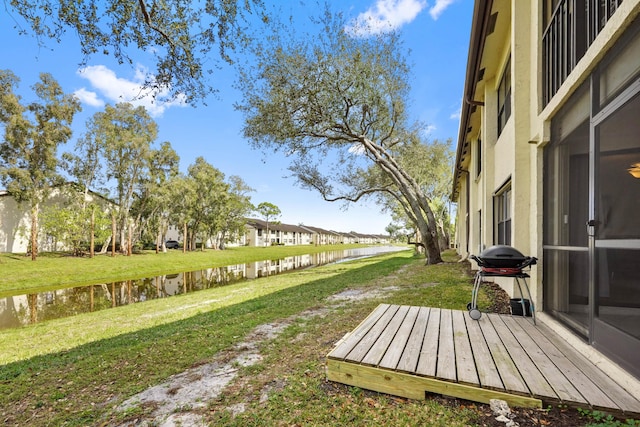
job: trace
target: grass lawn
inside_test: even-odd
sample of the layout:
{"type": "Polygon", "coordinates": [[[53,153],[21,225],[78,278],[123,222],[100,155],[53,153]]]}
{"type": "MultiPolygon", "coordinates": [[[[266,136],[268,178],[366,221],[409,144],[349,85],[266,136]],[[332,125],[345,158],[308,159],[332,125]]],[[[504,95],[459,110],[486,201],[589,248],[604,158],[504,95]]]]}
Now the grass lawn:
{"type": "MultiPolygon", "coordinates": [[[[470,298],[472,282],[464,263],[451,262],[426,267],[422,258],[414,258],[410,250],[280,275],[174,297],[156,300],[0,332],[0,414],[6,425],[62,426],[113,425],[143,419],[150,408],[124,413],[115,410],[116,406],[134,394],[161,383],[170,376],[210,361],[230,350],[257,326],[295,316],[306,310],[328,306],[328,297],[344,290],[367,290],[393,287],[393,292],[385,297],[352,302],[335,309],[325,316],[297,320],[279,336],[260,345],[264,360],[256,365],[239,369],[239,375],[220,399],[210,402],[199,415],[212,425],[272,426],[289,425],[473,425],[475,412],[469,408],[453,407],[435,400],[415,402],[367,392],[326,381],[323,360],[337,340],[350,331],[381,302],[464,309],[470,298]],[[260,397],[269,384],[283,384],[264,401],[260,397]],[[234,417],[228,407],[241,402],[247,409],[234,417]]],[[[449,253],[448,260],[455,261],[449,253]]]]}

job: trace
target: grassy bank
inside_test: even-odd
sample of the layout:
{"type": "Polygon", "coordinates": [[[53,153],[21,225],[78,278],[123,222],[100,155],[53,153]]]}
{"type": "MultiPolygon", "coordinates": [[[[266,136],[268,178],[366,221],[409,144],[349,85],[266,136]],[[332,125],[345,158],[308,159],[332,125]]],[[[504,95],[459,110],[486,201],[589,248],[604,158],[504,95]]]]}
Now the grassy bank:
{"type": "MultiPolygon", "coordinates": [[[[326,306],[328,297],[346,289],[375,289],[392,286],[394,291],[384,302],[464,308],[469,299],[472,284],[463,264],[453,263],[425,267],[423,259],[413,258],[411,250],[281,275],[175,297],[47,322],[28,327],[0,332],[0,346],[3,350],[0,371],[0,405],[6,425],[112,425],[125,420],[144,417],[144,412],[122,414],[114,410],[118,404],[137,392],[160,383],[170,376],[208,361],[231,348],[258,325],[286,318],[306,310],[326,306]]],[[[279,337],[264,344],[265,361],[246,369],[221,400],[210,403],[203,416],[215,425],[287,425],[306,424],[361,425],[375,423],[387,425],[406,425],[404,416],[412,416],[428,425],[469,425],[473,413],[430,402],[405,402],[382,396],[371,398],[360,391],[329,383],[324,378],[324,357],[339,338],[354,328],[382,299],[350,302],[325,317],[297,321],[279,337]],[[261,404],[259,397],[266,384],[277,380],[285,381],[286,386],[261,404]],[[235,417],[225,408],[238,399],[248,400],[247,411],[235,417]]]]}
{"type": "Polygon", "coordinates": [[[0,267],[3,273],[0,277],[0,296],[19,290],[42,291],[62,286],[76,286],[149,277],[162,274],[171,274],[200,269],[245,263],[334,250],[340,250],[368,246],[362,244],[316,246],[312,245],[296,246],[248,247],[234,247],[223,250],[208,250],[183,253],[180,249],[157,254],[153,251],[146,251],[130,256],[121,256],[99,255],[93,258],[85,257],[72,257],[65,254],[49,253],[42,254],[35,262],[23,255],[15,254],[0,254],[0,267]]]}

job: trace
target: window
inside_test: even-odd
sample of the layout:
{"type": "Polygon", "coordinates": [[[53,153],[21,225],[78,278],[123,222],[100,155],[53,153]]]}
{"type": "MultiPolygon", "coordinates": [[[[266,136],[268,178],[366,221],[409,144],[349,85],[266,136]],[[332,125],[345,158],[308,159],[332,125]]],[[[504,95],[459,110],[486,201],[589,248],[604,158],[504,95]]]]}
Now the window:
{"type": "Polygon", "coordinates": [[[511,245],[511,183],[507,181],[494,196],[494,211],[496,227],[495,230],[495,240],[497,244],[511,245]]]}
{"type": "Polygon", "coordinates": [[[509,58],[505,67],[498,89],[497,99],[498,111],[498,135],[500,135],[511,113],[511,76],[510,72],[511,68],[510,65],[511,59],[509,58]]]}

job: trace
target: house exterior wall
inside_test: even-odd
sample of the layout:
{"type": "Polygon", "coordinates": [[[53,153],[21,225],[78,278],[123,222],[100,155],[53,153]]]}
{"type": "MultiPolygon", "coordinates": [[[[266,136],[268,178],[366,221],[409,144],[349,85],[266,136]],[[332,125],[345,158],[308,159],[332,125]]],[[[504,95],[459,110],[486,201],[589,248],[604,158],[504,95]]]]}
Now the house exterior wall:
{"type": "MultiPolygon", "coordinates": [[[[0,252],[17,253],[26,253],[28,250],[30,237],[31,221],[30,213],[28,204],[18,204],[14,198],[7,191],[0,191],[0,252]]],[[[68,204],[68,197],[59,188],[54,188],[49,197],[40,208],[40,212],[50,207],[68,204]]],[[[38,235],[38,246],[40,251],[69,250],[59,242],[56,244],[56,248],[51,247],[51,243],[45,233],[39,230],[38,235]]],[[[111,202],[90,192],[86,196],[86,201],[90,203],[96,201],[108,213],[111,202]]]]}
{"type": "MultiPolygon", "coordinates": [[[[542,108],[542,64],[541,39],[544,28],[542,13],[543,1],[494,0],[492,11],[501,16],[508,15],[508,22],[499,23],[494,34],[488,35],[490,49],[482,63],[485,69],[483,83],[478,85],[480,92],[475,92],[475,100],[482,102],[480,118],[476,118],[474,129],[466,139],[470,142],[469,157],[456,165],[469,173],[456,180],[458,192],[454,199],[458,204],[457,223],[464,228],[468,224],[469,231],[458,229],[456,245],[461,255],[477,254],[494,242],[494,218],[493,193],[510,178],[513,194],[511,209],[512,215],[512,245],[525,254],[537,255],[542,253],[543,182],[543,150],[550,138],[550,122],[556,113],[588,75],[638,14],[640,0],[624,0],[600,34],[548,104],[542,108]],[[499,136],[497,127],[497,88],[505,63],[511,56],[512,94],[512,114],[499,136]],[[476,178],[472,145],[482,143],[482,172],[476,178]]],[[[540,267],[532,271],[532,291],[537,307],[542,307],[540,267]]]]}
{"type": "Polygon", "coordinates": [[[24,207],[19,207],[14,198],[5,192],[0,198],[0,252],[22,253],[26,252],[28,244],[28,228],[30,224],[29,216],[24,207]]]}
{"type": "MultiPolygon", "coordinates": [[[[506,182],[511,182],[511,245],[525,254],[538,257],[539,263],[531,269],[529,283],[536,312],[544,309],[543,267],[544,255],[543,245],[545,220],[544,165],[545,148],[551,141],[551,123],[580,85],[587,81],[606,55],[640,14],[640,0],[625,0],[619,3],[600,32],[554,94],[544,104],[545,77],[543,43],[546,22],[543,16],[544,0],[495,0],[475,2],[465,89],[465,100],[459,134],[453,192],[453,198],[457,205],[456,247],[461,256],[477,255],[484,249],[495,244],[495,224],[494,193],[506,182]],[[499,136],[497,125],[497,91],[504,66],[511,58],[511,116],[499,136]],[[485,31],[482,26],[483,18],[495,13],[498,17],[493,32],[485,31]],[[481,170],[478,174],[478,152],[481,153],[481,170]],[[483,70],[482,79],[478,78],[477,70],[483,70]],[[486,16],[483,9],[491,7],[486,16]]],[[[513,296],[512,278],[497,280],[503,288],[513,296]]],[[[555,322],[548,322],[554,325],[570,334],[567,327],[555,322]]],[[[630,60],[640,62],[640,56],[632,55],[630,60]]]]}

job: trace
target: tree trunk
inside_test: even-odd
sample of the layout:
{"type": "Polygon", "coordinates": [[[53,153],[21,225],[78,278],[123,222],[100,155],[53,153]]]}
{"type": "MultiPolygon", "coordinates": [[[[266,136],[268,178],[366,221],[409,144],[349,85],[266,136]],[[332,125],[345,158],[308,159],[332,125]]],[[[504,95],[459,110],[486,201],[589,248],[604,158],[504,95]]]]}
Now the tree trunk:
{"type": "MultiPolygon", "coordinates": [[[[425,249],[427,256],[427,260],[428,264],[436,264],[442,262],[441,254],[439,246],[439,242],[437,224],[434,216],[430,208],[425,213],[427,218],[425,230],[421,230],[425,245],[425,249]]],[[[429,205],[425,198],[422,202],[427,205],[429,205]]]]}
{"type": "Polygon", "coordinates": [[[187,223],[185,220],[183,230],[183,253],[186,253],[187,239],[187,223]]]}
{"type": "Polygon", "coordinates": [[[30,316],[30,323],[34,325],[37,321],[37,294],[28,294],[27,298],[30,316]]]}
{"type": "Polygon", "coordinates": [[[116,246],[116,236],[117,232],[116,217],[115,212],[116,211],[112,210],[112,240],[111,238],[112,251],[111,256],[115,258],[116,246]]]}
{"type": "Polygon", "coordinates": [[[127,256],[131,256],[132,254],[132,226],[129,222],[128,227],[127,246],[126,251],[127,249],[127,256]]]}
{"type": "Polygon", "coordinates": [[[387,153],[384,148],[363,137],[360,140],[364,147],[374,158],[375,163],[384,171],[395,184],[409,206],[404,209],[410,211],[423,240],[427,258],[427,264],[436,264],[442,262],[440,251],[438,245],[438,234],[436,221],[431,208],[426,197],[417,182],[402,169],[397,163],[394,158],[387,153]]]}
{"type": "Polygon", "coordinates": [[[92,208],[91,214],[90,233],[90,258],[93,258],[95,254],[94,255],[95,235],[95,208],[92,208]]]}
{"type": "Polygon", "coordinates": [[[427,260],[428,264],[436,264],[442,262],[441,254],[438,243],[437,232],[436,235],[431,237],[432,238],[425,239],[425,247],[427,254],[427,260]]]}
{"type": "Polygon", "coordinates": [[[127,253],[127,244],[126,221],[120,220],[119,223],[120,221],[119,228],[119,240],[120,250],[121,254],[126,255],[127,253]]]}
{"type": "Polygon", "coordinates": [[[31,238],[31,258],[33,262],[37,259],[38,251],[38,240],[37,242],[38,234],[38,215],[39,207],[37,204],[32,207],[31,214],[31,230],[30,234],[31,238]]]}

